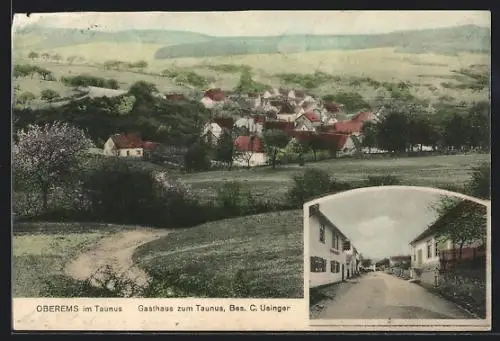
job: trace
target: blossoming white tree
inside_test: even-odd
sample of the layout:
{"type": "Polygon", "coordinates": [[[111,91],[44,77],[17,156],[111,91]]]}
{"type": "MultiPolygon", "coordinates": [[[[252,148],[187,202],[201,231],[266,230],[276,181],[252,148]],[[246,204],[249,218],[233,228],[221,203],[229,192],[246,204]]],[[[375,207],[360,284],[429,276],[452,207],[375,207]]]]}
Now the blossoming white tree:
{"type": "Polygon", "coordinates": [[[55,122],[42,125],[29,125],[27,129],[18,131],[13,147],[13,166],[16,178],[18,175],[22,181],[33,186],[41,192],[43,201],[43,209],[47,209],[48,199],[48,195],[51,187],[65,179],[70,174],[74,171],[79,162],[79,155],[89,148],[93,147],[93,143],[86,135],[84,131],[67,123],[61,122],[55,122]]]}

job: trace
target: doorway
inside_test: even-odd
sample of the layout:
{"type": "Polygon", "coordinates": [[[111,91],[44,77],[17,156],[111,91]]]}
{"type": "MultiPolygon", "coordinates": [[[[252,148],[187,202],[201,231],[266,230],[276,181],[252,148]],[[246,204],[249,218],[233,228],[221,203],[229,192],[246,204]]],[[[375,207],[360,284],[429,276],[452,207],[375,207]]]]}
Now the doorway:
{"type": "Polygon", "coordinates": [[[342,272],[342,281],[346,280],[345,279],[344,269],[345,267],[343,263],[341,268],[342,272]]]}

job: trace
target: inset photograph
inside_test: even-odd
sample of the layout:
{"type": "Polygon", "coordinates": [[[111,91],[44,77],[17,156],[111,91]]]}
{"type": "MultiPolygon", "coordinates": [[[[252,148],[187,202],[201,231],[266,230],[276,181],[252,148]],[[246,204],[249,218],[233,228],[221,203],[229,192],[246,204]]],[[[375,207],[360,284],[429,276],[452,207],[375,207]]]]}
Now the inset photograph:
{"type": "Polygon", "coordinates": [[[489,202],[442,190],[421,187],[383,186],[348,191],[314,200],[304,205],[306,269],[308,287],[310,324],[323,324],[340,320],[360,320],[365,327],[371,319],[376,325],[388,320],[391,324],[422,325],[422,320],[435,320],[425,324],[455,324],[441,320],[464,320],[461,324],[471,320],[487,320],[490,311],[489,224],[489,202]]]}

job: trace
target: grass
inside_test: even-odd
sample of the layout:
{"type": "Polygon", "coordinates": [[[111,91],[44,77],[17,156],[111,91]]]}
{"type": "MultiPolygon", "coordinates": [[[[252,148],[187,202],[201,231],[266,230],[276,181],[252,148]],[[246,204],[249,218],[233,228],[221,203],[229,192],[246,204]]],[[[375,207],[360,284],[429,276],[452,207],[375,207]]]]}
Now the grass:
{"type": "MultiPolygon", "coordinates": [[[[183,91],[183,87],[175,84],[166,77],[147,75],[126,71],[105,70],[94,66],[107,60],[118,60],[129,61],[146,60],[149,65],[145,72],[159,75],[163,69],[188,69],[204,77],[216,79],[211,85],[231,90],[237,85],[240,74],[236,72],[228,72],[214,70],[214,66],[221,66],[226,68],[230,65],[238,66],[245,65],[252,68],[255,80],[275,87],[288,86],[277,75],[284,73],[311,74],[319,70],[335,76],[340,76],[341,80],[321,85],[314,91],[320,96],[340,91],[357,92],[370,102],[386,91],[382,88],[366,82],[357,83],[352,81],[353,77],[374,79],[379,82],[391,82],[408,81],[413,82],[410,91],[414,96],[436,102],[442,96],[452,97],[464,101],[488,100],[488,89],[477,92],[470,89],[447,88],[442,86],[443,78],[457,77],[453,71],[477,64],[489,65],[489,56],[485,54],[462,53],[457,56],[442,55],[429,53],[425,54],[397,53],[394,49],[385,48],[345,51],[321,51],[281,54],[266,54],[160,60],[153,59],[155,44],[97,42],[54,49],[50,53],[58,53],[65,57],[75,54],[85,56],[87,65],[74,65],[39,62],[36,63],[52,71],[59,77],[63,75],[86,73],[107,78],[116,78],[120,83],[120,87],[126,89],[137,80],[144,80],[155,83],[161,91],[183,91]],[[436,87],[437,91],[433,91],[428,87],[436,87]]],[[[24,58],[19,58],[19,62],[26,62],[24,58]]]]}
{"type": "Polygon", "coordinates": [[[13,249],[13,297],[42,297],[45,289],[45,281],[49,281],[53,276],[62,275],[64,266],[78,254],[86,249],[91,245],[110,233],[115,232],[123,227],[96,224],[60,223],[38,223],[34,224],[19,224],[14,226],[13,249]]]}
{"type": "Polygon", "coordinates": [[[283,197],[292,185],[292,176],[307,169],[315,168],[328,171],[336,180],[354,183],[364,181],[370,176],[394,175],[400,179],[403,185],[434,187],[463,186],[470,178],[471,168],[482,162],[490,160],[490,154],[460,154],[458,155],[446,155],[399,158],[353,159],[347,158],[326,160],[315,163],[307,164],[303,167],[296,165],[289,165],[273,170],[269,168],[239,169],[228,171],[222,170],[189,174],[182,176],[183,181],[202,197],[208,200],[215,197],[217,188],[227,181],[231,180],[240,181],[249,185],[253,193],[262,199],[275,200],[283,200],[283,197]]]}
{"type": "Polygon", "coordinates": [[[173,233],[167,236],[139,247],[133,257],[135,262],[139,264],[155,278],[160,278],[168,273],[173,273],[191,283],[189,291],[184,288],[184,295],[191,295],[213,297],[233,297],[234,286],[238,284],[234,276],[238,273],[244,275],[245,297],[299,298],[303,297],[303,243],[302,210],[295,210],[248,216],[207,223],[190,229],[173,233]],[[198,280],[193,287],[192,280],[198,280]]]}

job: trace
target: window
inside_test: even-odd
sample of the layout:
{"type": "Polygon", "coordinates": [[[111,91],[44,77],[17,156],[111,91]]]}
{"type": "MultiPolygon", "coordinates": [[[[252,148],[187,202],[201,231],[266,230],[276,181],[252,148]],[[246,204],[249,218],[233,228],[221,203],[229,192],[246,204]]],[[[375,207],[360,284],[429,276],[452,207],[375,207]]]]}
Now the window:
{"type": "Polygon", "coordinates": [[[332,273],[338,273],[340,270],[340,263],[336,261],[332,260],[330,264],[330,269],[332,273]]]}
{"type": "Polygon", "coordinates": [[[127,157],[128,156],[130,156],[130,152],[128,149],[126,152],[127,157]]]}
{"type": "Polygon", "coordinates": [[[413,261],[416,261],[416,252],[414,248],[413,253],[413,261]]]}
{"type": "Polygon", "coordinates": [[[322,224],[320,226],[320,232],[319,239],[321,243],[325,243],[325,226],[326,225],[322,224]]]}
{"type": "Polygon", "coordinates": [[[339,235],[337,233],[333,232],[332,239],[332,248],[338,250],[339,250],[339,235]]]}
{"type": "Polygon", "coordinates": [[[428,240],[430,241],[427,241],[427,258],[432,258],[432,240],[428,240]]]}
{"type": "Polygon", "coordinates": [[[326,272],[326,259],[320,258],[321,257],[316,257],[312,256],[310,260],[311,260],[311,265],[310,263],[311,271],[312,272],[326,272]]]}
{"type": "Polygon", "coordinates": [[[141,155],[141,150],[137,150],[137,155],[141,155]]]}
{"type": "Polygon", "coordinates": [[[438,242],[436,239],[434,242],[434,256],[437,257],[439,256],[438,243],[438,242]]]}

